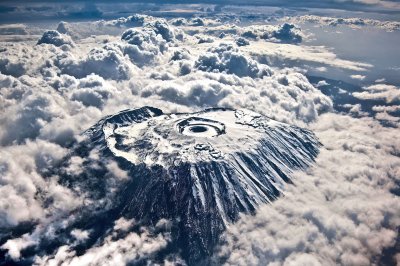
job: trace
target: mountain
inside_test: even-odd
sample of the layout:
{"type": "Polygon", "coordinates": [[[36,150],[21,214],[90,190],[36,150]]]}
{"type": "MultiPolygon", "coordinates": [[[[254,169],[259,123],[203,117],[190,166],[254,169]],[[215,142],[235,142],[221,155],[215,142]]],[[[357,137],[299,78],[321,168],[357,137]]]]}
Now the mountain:
{"type": "Polygon", "coordinates": [[[103,119],[85,132],[84,139],[71,151],[71,156],[77,156],[88,159],[83,166],[84,171],[78,174],[72,174],[65,170],[67,165],[57,170],[64,185],[88,194],[92,202],[98,202],[102,207],[82,211],[74,226],[86,230],[91,230],[91,239],[85,245],[80,247],[83,251],[105,235],[119,217],[134,219],[144,225],[156,225],[162,218],[171,222],[170,231],[172,241],[166,250],[179,251],[182,257],[191,265],[208,263],[214,249],[227,225],[236,221],[241,213],[251,214],[256,212],[258,206],[272,201],[282,194],[286,183],[291,183],[291,173],[297,169],[304,169],[312,163],[318,154],[320,144],[313,133],[308,130],[278,122],[251,111],[215,108],[193,113],[177,113],[165,114],[159,109],[151,107],[145,107],[137,109],[126,110],[103,119]],[[127,174],[119,183],[109,177],[109,165],[114,162],[127,174]]]}

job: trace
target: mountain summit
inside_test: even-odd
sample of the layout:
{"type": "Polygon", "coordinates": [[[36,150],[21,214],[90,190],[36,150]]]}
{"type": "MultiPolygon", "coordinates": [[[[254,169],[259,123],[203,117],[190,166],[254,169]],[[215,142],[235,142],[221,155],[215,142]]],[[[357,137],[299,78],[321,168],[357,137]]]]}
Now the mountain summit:
{"type": "Polygon", "coordinates": [[[81,157],[94,157],[78,176],[64,174],[63,182],[82,191],[91,191],[93,201],[110,201],[105,210],[93,212],[80,223],[82,229],[95,231],[94,235],[100,236],[108,230],[98,225],[93,229],[89,224],[93,225],[93,220],[101,222],[106,227],[119,218],[134,219],[146,225],[155,225],[161,220],[170,221],[171,243],[168,248],[181,252],[182,257],[190,264],[204,263],[203,258],[209,258],[222,233],[228,224],[236,221],[241,213],[255,213],[258,206],[272,201],[282,194],[285,183],[291,183],[291,173],[297,169],[303,169],[310,165],[317,156],[320,144],[312,132],[298,127],[278,122],[251,111],[215,108],[193,113],[175,113],[165,114],[159,109],[151,107],[145,107],[133,110],[126,110],[103,119],[84,133],[85,138],[72,153],[81,157]],[[111,181],[104,177],[111,161],[128,174],[115,189],[116,193],[106,194],[111,181]],[[95,150],[98,156],[91,156],[95,150]]]}

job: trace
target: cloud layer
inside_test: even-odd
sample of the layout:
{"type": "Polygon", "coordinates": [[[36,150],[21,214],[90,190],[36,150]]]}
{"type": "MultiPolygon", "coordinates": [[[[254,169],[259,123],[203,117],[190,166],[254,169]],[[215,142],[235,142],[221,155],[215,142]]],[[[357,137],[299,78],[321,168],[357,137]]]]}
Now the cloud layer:
{"type": "Polygon", "coordinates": [[[299,174],[294,186],[289,188],[284,198],[278,200],[272,205],[263,207],[254,217],[242,217],[242,220],[228,229],[227,236],[219,254],[226,264],[248,265],[362,265],[379,264],[379,256],[384,248],[395,244],[399,219],[398,198],[388,191],[396,186],[395,182],[400,170],[400,161],[397,155],[400,148],[400,142],[395,140],[396,130],[384,128],[369,118],[361,120],[332,114],[322,115],[313,128],[325,147],[317,160],[317,165],[306,174],[299,174]]]}
{"type": "Polygon", "coordinates": [[[330,17],[311,15],[303,15],[305,16],[292,17],[284,18],[283,20],[287,19],[292,22],[297,23],[311,22],[320,25],[326,25],[335,27],[341,25],[347,25],[351,27],[362,27],[367,26],[379,28],[383,29],[389,32],[396,31],[400,29],[400,22],[396,21],[383,21],[371,19],[355,18],[340,18],[330,17]]]}
{"type": "MultiPolygon", "coordinates": [[[[74,227],[74,221],[82,208],[107,208],[108,201],[91,202],[90,191],[80,191],[63,183],[57,175],[52,175],[50,170],[62,162],[75,141],[83,137],[79,134],[105,116],[125,109],[151,105],[167,111],[193,111],[208,107],[248,108],[280,121],[306,126],[315,131],[325,147],[316,164],[307,174],[298,174],[294,186],[287,186],[286,196],[270,205],[262,207],[255,216],[244,216],[237,224],[230,226],[217,252],[216,261],[231,264],[255,265],[259,264],[284,265],[340,264],[367,265],[374,263],[385,248],[393,246],[397,236],[396,229],[399,225],[399,198],[393,195],[400,171],[400,144],[397,140],[398,119],[391,115],[398,110],[398,86],[379,84],[365,87],[365,91],[352,94],[359,99],[382,99],[388,104],[373,106],[379,114],[374,118],[356,118],[334,113],[332,100],[311,84],[301,69],[288,66],[295,61],[299,67],[304,63],[356,71],[370,68],[369,64],[342,59],[325,47],[306,46],[301,43],[307,36],[294,24],[231,26],[220,21],[201,18],[168,20],[141,15],[135,15],[115,20],[75,23],[59,23],[56,30],[41,30],[35,40],[16,43],[2,42],[0,50],[0,108],[5,111],[0,115],[0,243],[7,260],[27,259],[38,264],[70,265],[75,264],[120,263],[152,261],[158,252],[168,247],[169,235],[158,227],[167,227],[168,221],[160,221],[159,226],[142,227],[134,221],[121,218],[104,237],[81,252],[79,248],[92,238],[92,231],[74,227]],[[39,251],[45,240],[60,237],[62,244],[49,253],[39,251]],[[390,119],[392,127],[383,127],[375,120],[390,119]],[[37,257],[25,257],[28,247],[39,252],[37,257]],[[28,224],[29,230],[19,231],[20,226],[28,224]],[[62,230],[66,235],[57,235],[62,230]]],[[[91,154],[86,158],[71,156],[62,170],[78,173],[85,167],[99,167],[90,163],[98,154],[91,154]]],[[[107,178],[110,193],[128,177],[117,165],[109,164],[107,178]]],[[[31,29],[17,24],[1,30],[24,35],[31,29]]],[[[181,263],[179,256],[174,260],[168,258],[165,263],[181,263]]]]}

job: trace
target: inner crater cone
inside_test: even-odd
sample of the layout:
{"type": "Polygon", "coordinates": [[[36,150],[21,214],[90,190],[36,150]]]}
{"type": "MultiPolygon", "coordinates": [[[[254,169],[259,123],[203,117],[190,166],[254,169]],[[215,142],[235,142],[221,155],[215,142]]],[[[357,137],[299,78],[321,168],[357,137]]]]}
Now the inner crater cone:
{"type": "Polygon", "coordinates": [[[206,126],[198,125],[194,126],[193,126],[189,129],[191,132],[198,133],[206,132],[208,130],[206,126]]]}
{"type": "Polygon", "coordinates": [[[87,168],[84,178],[67,178],[74,186],[91,189],[89,185],[95,182],[99,187],[108,185],[101,173],[101,167],[107,169],[107,162],[113,160],[128,173],[128,177],[119,188],[113,200],[114,204],[109,210],[104,210],[108,219],[117,219],[121,216],[154,225],[163,218],[172,221],[172,246],[181,252],[182,257],[192,264],[201,262],[204,258],[209,257],[226,226],[238,219],[240,213],[254,213],[261,204],[270,202],[282,194],[286,183],[290,183],[292,171],[306,168],[313,162],[318,153],[320,144],[313,133],[308,130],[275,121],[259,114],[246,110],[215,108],[193,113],[175,113],[165,114],[159,109],[150,106],[137,109],[124,111],[105,118],[85,132],[86,140],[80,143],[76,150],[79,156],[89,155],[93,150],[101,151],[95,169],[87,168]]]}

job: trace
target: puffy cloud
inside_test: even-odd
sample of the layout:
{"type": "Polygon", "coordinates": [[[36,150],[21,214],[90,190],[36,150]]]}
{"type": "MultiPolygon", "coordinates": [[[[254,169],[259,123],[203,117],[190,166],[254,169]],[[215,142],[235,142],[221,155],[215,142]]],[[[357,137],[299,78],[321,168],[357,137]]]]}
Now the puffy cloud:
{"type": "MultiPolygon", "coordinates": [[[[97,76],[90,76],[82,81],[80,85],[75,78],[68,76],[61,76],[56,83],[59,86],[60,92],[36,79],[30,80],[21,79],[22,82],[11,77],[2,75],[0,78],[4,86],[1,90],[2,107],[7,109],[7,116],[1,116],[0,120],[3,126],[0,129],[0,141],[1,145],[5,145],[24,144],[27,140],[37,138],[57,143],[63,146],[67,146],[73,142],[77,134],[83,129],[88,126],[88,120],[95,118],[98,119],[101,115],[99,110],[90,106],[82,114],[81,110],[85,108],[76,101],[69,101],[73,94],[81,89],[88,90],[88,86],[92,86],[93,93],[103,93],[107,95],[112,92],[112,87],[104,84],[104,80],[97,76]],[[103,83],[99,83],[98,87],[94,86],[96,83],[89,84],[89,80],[99,78],[103,83]],[[67,90],[62,86],[66,86],[69,85],[67,90]],[[107,88],[108,92],[104,92],[107,88]]],[[[101,101],[107,100],[104,96],[101,101]]],[[[50,83],[56,82],[50,79],[50,83]]]]}
{"type": "Polygon", "coordinates": [[[170,23],[175,26],[180,26],[187,25],[188,22],[187,21],[185,18],[176,18],[171,20],[170,19],[170,23]]]}
{"type": "Polygon", "coordinates": [[[71,236],[72,236],[78,241],[83,241],[89,238],[89,233],[88,231],[84,231],[79,229],[75,229],[71,231],[71,236]]]}
{"type": "MultiPolygon", "coordinates": [[[[152,44],[162,48],[157,50],[163,50],[163,46],[165,46],[165,40],[163,40],[162,35],[158,36],[153,30],[148,28],[144,29],[139,29],[131,28],[133,29],[129,29],[123,33],[121,39],[132,45],[136,45],[142,49],[146,49],[146,44],[147,45],[152,44]]],[[[148,47],[147,49],[150,50],[148,47]]]]}
{"type": "Polygon", "coordinates": [[[142,28],[132,28],[125,31],[122,35],[121,39],[130,45],[123,46],[124,54],[128,55],[132,62],[140,66],[151,63],[159,55],[163,53],[168,49],[169,43],[177,42],[178,40],[182,40],[183,36],[182,32],[174,29],[164,20],[156,20],[145,24],[142,28]]]}
{"type": "Polygon", "coordinates": [[[266,66],[259,65],[257,62],[244,56],[237,48],[230,44],[220,44],[219,46],[210,48],[207,53],[199,57],[195,64],[195,67],[202,71],[215,72],[225,72],[229,74],[234,74],[240,77],[247,76],[254,77],[261,77],[271,74],[271,70],[266,66]]]}
{"type": "Polygon", "coordinates": [[[235,39],[236,44],[239,46],[244,46],[249,45],[249,41],[246,39],[242,37],[238,37],[240,38],[235,39]]]}
{"type": "Polygon", "coordinates": [[[67,45],[74,46],[74,42],[72,40],[68,35],[64,34],[61,33],[56,30],[50,30],[45,32],[44,32],[42,37],[39,39],[37,44],[51,44],[57,46],[67,45]]]}
{"type": "Polygon", "coordinates": [[[158,19],[144,25],[144,29],[148,28],[152,29],[155,33],[161,35],[161,36],[165,41],[170,42],[176,40],[174,39],[179,39],[182,37],[177,29],[176,30],[171,27],[170,26],[166,20],[162,19],[158,19]]]}
{"type": "Polygon", "coordinates": [[[135,14],[127,17],[122,17],[118,19],[104,22],[105,25],[109,25],[121,27],[123,26],[126,27],[136,27],[143,26],[145,22],[151,19],[151,17],[145,15],[139,14],[135,14]]]}
{"type": "Polygon", "coordinates": [[[260,37],[263,39],[269,39],[273,38],[280,41],[280,42],[287,43],[299,43],[301,42],[303,38],[301,32],[300,34],[299,28],[292,24],[286,23],[284,23],[275,30],[271,32],[266,32],[260,37]]]}
{"type": "Polygon", "coordinates": [[[71,75],[78,78],[82,78],[93,73],[97,74],[102,77],[110,79],[121,80],[128,79],[131,75],[133,66],[127,62],[119,45],[115,43],[109,43],[100,48],[95,48],[90,51],[86,58],[80,59],[75,59],[73,55],[67,53],[60,56],[59,60],[57,63],[62,72],[65,74],[71,75]]]}
{"type": "Polygon", "coordinates": [[[319,81],[316,85],[317,87],[326,86],[330,85],[326,80],[323,80],[319,81]]]}
{"type": "Polygon", "coordinates": [[[22,42],[18,43],[12,42],[4,42],[0,51],[1,55],[0,64],[0,70],[2,74],[14,76],[19,78],[25,75],[30,77],[24,77],[26,83],[42,75],[46,78],[56,75],[55,71],[51,71],[51,68],[54,63],[54,59],[58,54],[66,53],[61,49],[68,50],[72,47],[66,45],[59,47],[52,45],[38,45],[32,46],[32,43],[28,42],[22,42]]]}
{"type": "Polygon", "coordinates": [[[93,106],[102,109],[102,108],[107,100],[114,91],[115,94],[115,89],[107,84],[106,84],[104,79],[96,75],[92,74],[86,77],[79,80],[79,84],[76,89],[74,89],[70,97],[72,101],[73,100],[81,102],[84,106],[93,106]]]}
{"type": "Polygon", "coordinates": [[[216,82],[204,80],[195,80],[195,81],[184,83],[186,84],[172,83],[163,83],[151,85],[145,88],[140,94],[144,97],[148,97],[154,95],[164,100],[180,104],[192,106],[213,106],[218,105],[219,102],[232,92],[228,87],[216,82]]]}
{"type": "Polygon", "coordinates": [[[28,88],[21,83],[18,79],[13,77],[13,76],[4,75],[0,73],[0,86],[1,108],[5,108],[17,103],[18,101],[22,99],[23,95],[28,91],[28,88]]]}
{"type": "Polygon", "coordinates": [[[189,62],[180,62],[180,67],[179,74],[181,75],[185,75],[189,74],[192,70],[192,64],[189,62]]]}
{"type": "Polygon", "coordinates": [[[25,64],[21,59],[17,59],[15,54],[10,54],[10,53],[7,48],[4,47],[0,52],[1,52],[2,56],[2,58],[0,58],[0,69],[1,73],[14,76],[17,77],[22,76],[27,70],[27,68],[25,64]]]}
{"type": "Polygon", "coordinates": [[[109,35],[108,37],[120,35],[122,30],[135,25],[133,23],[129,23],[130,17],[126,17],[115,20],[109,21],[99,20],[101,21],[91,21],[83,22],[84,21],[77,22],[69,22],[61,21],[57,26],[56,30],[61,33],[69,36],[76,42],[79,40],[87,38],[91,38],[95,36],[103,35],[105,36],[109,35]]]}
{"type": "Polygon", "coordinates": [[[194,26],[204,26],[205,24],[203,19],[201,18],[193,18],[191,21],[191,25],[194,26]]]}
{"type": "Polygon", "coordinates": [[[210,43],[214,42],[214,38],[207,36],[196,35],[196,36],[199,40],[198,42],[199,44],[206,43],[210,43]]]}
{"type": "Polygon", "coordinates": [[[115,224],[113,228],[114,231],[118,231],[123,230],[121,231],[126,231],[130,229],[134,223],[134,220],[128,220],[123,217],[119,218],[121,219],[116,220],[114,224],[115,224]]]}
{"type": "Polygon", "coordinates": [[[33,139],[39,136],[40,132],[44,125],[50,121],[52,117],[57,115],[57,111],[60,115],[61,111],[57,105],[55,105],[50,96],[44,95],[40,96],[34,95],[29,95],[24,99],[24,103],[9,109],[11,111],[7,117],[2,117],[3,125],[8,125],[8,128],[3,128],[0,135],[1,144],[6,145],[12,144],[13,142],[20,143],[27,139],[33,139]]]}
{"type": "Polygon", "coordinates": [[[194,34],[202,33],[208,35],[210,35],[216,37],[223,38],[227,36],[231,36],[237,35],[241,32],[242,28],[234,24],[224,24],[220,25],[215,25],[208,27],[185,28],[182,29],[184,29],[186,33],[193,35],[194,34]]]}
{"type": "Polygon", "coordinates": [[[192,58],[190,56],[190,52],[186,49],[181,49],[179,50],[175,50],[173,55],[170,60],[175,61],[184,59],[188,59],[192,58]]]}

